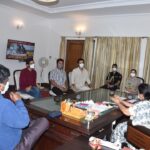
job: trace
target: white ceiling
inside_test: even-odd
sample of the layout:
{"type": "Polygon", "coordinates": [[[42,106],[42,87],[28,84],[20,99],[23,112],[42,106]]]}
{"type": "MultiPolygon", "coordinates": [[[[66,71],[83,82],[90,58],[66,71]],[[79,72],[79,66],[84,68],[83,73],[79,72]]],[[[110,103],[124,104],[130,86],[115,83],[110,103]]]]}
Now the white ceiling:
{"type": "Polygon", "coordinates": [[[59,0],[59,2],[55,5],[50,5],[46,6],[40,5],[31,0],[0,0],[0,4],[10,6],[8,7],[12,7],[23,10],[23,11],[27,11],[38,14],[39,15],[46,16],[52,18],[58,18],[70,16],[75,16],[82,15],[87,16],[91,15],[95,16],[110,15],[131,14],[144,13],[150,13],[150,0],[59,0]]]}

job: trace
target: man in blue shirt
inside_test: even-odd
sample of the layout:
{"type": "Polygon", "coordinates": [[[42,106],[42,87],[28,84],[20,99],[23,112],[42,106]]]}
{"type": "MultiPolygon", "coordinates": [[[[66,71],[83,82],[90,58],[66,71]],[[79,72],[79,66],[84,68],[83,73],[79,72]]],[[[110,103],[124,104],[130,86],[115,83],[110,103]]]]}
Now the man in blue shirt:
{"type": "Polygon", "coordinates": [[[19,95],[16,93],[11,92],[10,95],[11,100],[5,98],[1,95],[3,94],[8,90],[9,86],[8,77],[9,79],[10,74],[9,69],[5,67],[2,65],[0,65],[0,150],[13,150],[20,141],[22,134],[22,129],[28,126],[30,120],[29,117],[27,110],[24,105],[19,95]]]}

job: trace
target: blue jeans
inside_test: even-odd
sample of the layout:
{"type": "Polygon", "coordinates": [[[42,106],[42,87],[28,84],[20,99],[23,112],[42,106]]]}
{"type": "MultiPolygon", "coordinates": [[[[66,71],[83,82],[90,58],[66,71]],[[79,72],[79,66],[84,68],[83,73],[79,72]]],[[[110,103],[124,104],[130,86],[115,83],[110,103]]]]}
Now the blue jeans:
{"type": "Polygon", "coordinates": [[[41,94],[39,88],[38,88],[34,86],[33,86],[30,91],[21,90],[21,91],[19,92],[28,94],[36,98],[40,98],[41,96],[41,94]]]}

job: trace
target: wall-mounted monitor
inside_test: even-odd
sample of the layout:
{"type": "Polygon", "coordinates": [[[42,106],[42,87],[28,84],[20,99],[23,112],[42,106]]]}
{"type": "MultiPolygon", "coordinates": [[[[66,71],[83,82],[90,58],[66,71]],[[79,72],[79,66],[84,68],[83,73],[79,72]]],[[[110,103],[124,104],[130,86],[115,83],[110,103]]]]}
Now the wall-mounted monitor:
{"type": "Polygon", "coordinates": [[[24,61],[28,58],[33,58],[34,52],[35,43],[28,42],[15,40],[9,39],[8,38],[7,46],[6,55],[6,59],[13,59],[15,60],[24,61]]]}

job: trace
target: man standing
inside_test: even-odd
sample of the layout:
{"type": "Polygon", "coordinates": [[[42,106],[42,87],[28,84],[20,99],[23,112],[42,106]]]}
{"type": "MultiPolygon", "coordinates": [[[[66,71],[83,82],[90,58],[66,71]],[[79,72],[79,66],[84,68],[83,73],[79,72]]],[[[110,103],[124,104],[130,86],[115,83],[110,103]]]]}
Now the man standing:
{"type": "Polygon", "coordinates": [[[67,84],[67,80],[65,71],[63,70],[64,66],[64,60],[60,58],[58,59],[57,60],[57,65],[56,69],[52,70],[50,73],[50,79],[49,79],[51,84],[51,88],[54,93],[59,96],[59,95],[63,95],[63,93],[67,92],[68,89],[67,84]]]}
{"type": "Polygon", "coordinates": [[[102,88],[111,89],[109,90],[115,91],[115,90],[120,88],[121,81],[122,79],[122,75],[118,72],[117,71],[117,64],[113,64],[112,67],[112,72],[109,72],[109,73],[106,78],[106,84],[100,88],[102,88]]]}
{"type": "Polygon", "coordinates": [[[5,94],[9,87],[8,77],[9,79],[10,74],[9,70],[5,67],[1,65],[0,64],[0,150],[13,150],[20,141],[22,133],[22,128],[25,128],[29,123],[29,116],[27,111],[19,95],[15,93],[11,92],[10,95],[11,100],[4,98],[1,94],[5,94]]]}
{"type": "Polygon", "coordinates": [[[20,86],[20,90],[22,93],[26,93],[36,98],[37,98],[41,97],[40,92],[40,90],[37,84],[36,83],[36,79],[37,75],[35,69],[34,69],[35,67],[34,62],[32,58],[28,58],[26,61],[26,68],[21,71],[19,82],[20,86]]]}
{"type": "Polygon", "coordinates": [[[84,59],[80,58],[79,60],[78,58],[77,64],[78,62],[78,67],[74,69],[73,70],[71,74],[71,87],[74,92],[89,90],[90,88],[91,81],[90,81],[88,72],[84,67],[84,59]]]}

